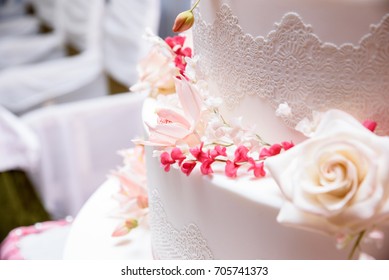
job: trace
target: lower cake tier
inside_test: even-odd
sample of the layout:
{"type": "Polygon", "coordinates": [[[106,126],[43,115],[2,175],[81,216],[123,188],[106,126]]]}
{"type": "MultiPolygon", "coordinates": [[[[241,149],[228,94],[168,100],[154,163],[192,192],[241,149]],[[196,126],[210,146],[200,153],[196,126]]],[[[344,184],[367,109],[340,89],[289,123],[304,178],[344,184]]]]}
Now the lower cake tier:
{"type": "MultiPolygon", "coordinates": [[[[147,147],[146,152],[150,209],[150,223],[152,234],[152,246],[154,258],[159,259],[346,259],[352,248],[353,243],[342,249],[337,249],[335,238],[318,233],[286,226],[277,222],[277,216],[283,201],[282,195],[274,181],[268,177],[255,180],[248,178],[230,179],[215,170],[215,174],[211,176],[202,176],[197,169],[188,177],[178,170],[171,170],[167,173],[161,168],[158,158],[152,157],[152,147],[147,147]]],[[[382,248],[377,248],[376,244],[362,244],[364,251],[378,259],[389,259],[389,242],[384,240],[382,248]]],[[[389,228],[385,228],[385,233],[389,235],[389,228]]]]}

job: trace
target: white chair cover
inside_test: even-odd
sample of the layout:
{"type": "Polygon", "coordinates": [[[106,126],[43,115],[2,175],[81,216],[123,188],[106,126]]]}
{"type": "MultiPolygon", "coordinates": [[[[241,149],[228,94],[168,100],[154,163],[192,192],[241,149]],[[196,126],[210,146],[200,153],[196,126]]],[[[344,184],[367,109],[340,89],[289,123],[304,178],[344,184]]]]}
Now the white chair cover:
{"type": "Polygon", "coordinates": [[[43,108],[22,116],[23,122],[33,129],[38,136],[42,148],[41,159],[35,172],[30,175],[42,199],[46,209],[56,218],[60,218],[70,215],[75,215],[87,199],[106,178],[107,174],[121,164],[122,159],[116,152],[131,146],[131,139],[141,135],[142,131],[141,112],[141,105],[145,97],[141,94],[123,94],[119,95],[108,96],[91,100],[43,108]]]}
{"type": "Polygon", "coordinates": [[[72,37],[73,23],[77,22],[77,16],[83,14],[83,20],[87,27],[88,31],[83,34],[88,37],[83,41],[86,42],[86,50],[79,55],[45,62],[38,64],[15,67],[3,70],[0,74],[0,103],[15,113],[20,114],[40,106],[47,103],[56,103],[72,101],[98,96],[106,95],[107,91],[103,69],[103,65],[101,49],[100,35],[102,16],[104,5],[104,0],[59,0],[59,25],[60,35],[72,37]],[[75,14],[68,11],[73,9],[73,5],[78,7],[80,12],[75,14]],[[84,8],[83,13],[81,13],[81,8],[84,8]],[[89,6],[85,5],[86,1],[89,6]]]}
{"type": "Polygon", "coordinates": [[[150,28],[157,35],[160,17],[160,0],[110,0],[106,10],[106,15],[104,23],[104,60],[105,66],[108,72],[114,79],[127,86],[134,84],[137,80],[138,74],[136,70],[136,66],[140,59],[147,55],[149,44],[146,40],[142,39],[142,36],[145,32],[146,28],[150,28]]]}
{"type": "MultiPolygon", "coordinates": [[[[54,33],[42,34],[32,34],[29,36],[9,36],[4,40],[0,41],[0,70],[10,67],[41,62],[66,56],[65,49],[65,40],[64,31],[60,29],[62,19],[60,1],[58,0],[34,0],[34,6],[37,13],[43,17],[42,21],[51,21],[50,23],[54,29],[54,33]],[[47,18],[50,14],[51,18],[47,18]]],[[[21,17],[21,19],[29,19],[26,17],[21,17]]],[[[38,17],[33,19],[39,21],[38,17]]]]}
{"type": "Polygon", "coordinates": [[[64,31],[67,41],[81,51],[98,48],[101,49],[102,32],[101,31],[103,19],[103,13],[105,6],[105,0],[91,0],[87,1],[83,0],[60,0],[62,6],[61,11],[62,15],[61,16],[60,29],[64,31]]]}
{"type": "Polygon", "coordinates": [[[30,0],[32,5],[33,5],[35,11],[35,15],[39,18],[39,20],[49,27],[54,28],[56,28],[56,22],[55,24],[56,18],[56,8],[59,0],[30,0]]]}
{"type": "Polygon", "coordinates": [[[102,63],[100,55],[95,52],[86,52],[77,56],[50,61],[37,65],[33,65],[8,69],[4,70],[0,73],[0,102],[11,111],[20,114],[43,105],[85,99],[96,96],[101,96],[106,95],[106,87],[104,78],[102,72],[102,63]]]}
{"type": "Polygon", "coordinates": [[[7,20],[11,18],[12,18],[24,15],[26,11],[26,5],[28,1],[26,0],[6,0],[4,5],[0,5],[0,21],[7,20]]]}
{"type": "Polygon", "coordinates": [[[60,58],[66,55],[62,37],[55,33],[56,34],[46,34],[24,37],[22,36],[9,38],[0,42],[0,70],[15,66],[40,62],[60,58]]]}
{"type": "MultiPolygon", "coordinates": [[[[0,22],[0,41],[6,38],[11,37],[23,36],[30,35],[38,33],[39,29],[39,21],[36,17],[30,16],[19,16],[21,17],[10,18],[6,20],[0,22]]],[[[0,11],[2,9],[0,6],[0,11]]]]}
{"type": "Polygon", "coordinates": [[[18,169],[21,169],[26,171],[30,170],[31,171],[37,162],[38,157],[40,150],[39,144],[35,134],[31,129],[21,122],[18,118],[1,106],[0,107],[0,172],[18,169]]]}

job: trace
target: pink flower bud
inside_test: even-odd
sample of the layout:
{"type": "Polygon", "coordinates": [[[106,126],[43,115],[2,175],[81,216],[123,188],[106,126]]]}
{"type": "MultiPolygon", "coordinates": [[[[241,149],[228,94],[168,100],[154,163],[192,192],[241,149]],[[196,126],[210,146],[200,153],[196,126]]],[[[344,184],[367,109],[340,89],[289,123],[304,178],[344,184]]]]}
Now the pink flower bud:
{"type": "Polygon", "coordinates": [[[160,157],[160,159],[161,163],[164,168],[164,169],[167,173],[170,169],[170,165],[176,163],[174,162],[176,161],[171,158],[169,153],[167,152],[163,152],[160,157]]]}
{"type": "Polygon", "coordinates": [[[365,120],[363,123],[364,126],[371,131],[374,132],[376,128],[377,124],[375,121],[369,120],[365,120]]]}
{"type": "Polygon", "coordinates": [[[196,165],[196,162],[194,161],[186,161],[188,162],[184,162],[181,166],[181,171],[188,176],[189,176],[196,165]]]}
{"type": "Polygon", "coordinates": [[[235,152],[235,158],[234,162],[237,163],[247,162],[248,160],[248,155],[249,150],[248,148],[242,145],[240,146],[239,146],[235,152]]]}
{"type": "Polygon", "coordinates": [[[179,148],[175,147],[171,152],[171,157],[174,161],[178,161],[177,162],[180,167],[182,163],[186,158],[186,157],[183,153],[179,148]]]}
{"type": "Polygon", "coordinates": [[[135,219],[128,219],[117,227],[112,234],[112,237],[117,237],[125,235],[129,233],[130,231],[138,226],[138,221],[135,219]]]}
{"type": "Polygon", "coordinates": [[[203,162],[200,168],[202,174],[205,175],[209,175],[213,173],[212,167],[211,166],[214,162],[215,160],[211,158],[209,158],[209,159],[203,162]]]}
{"type": "Polygon", "coordinates": [[[189,29],[193,26],[194,22],[194,16],[192,11],[188,10],[187,11],[181,12],[176,18],[172,29],[174,33],[175,32],[183,32],[189,29]]]}
{"type": "Polygon", "coordinates": [[[225,173],[227,177],[233,178],[237,177],[237,172],[240,166],[236,164],[236,163],[229,160],[226,163],[225,169],[225,173]]]}
{"type": "Polygon", "coordinates": [[[281,143],[281,144],[284,150],[286,151],[293,147],[294,147],[294,143],[292,142],[285,142],[287,141],[281,143]]]}

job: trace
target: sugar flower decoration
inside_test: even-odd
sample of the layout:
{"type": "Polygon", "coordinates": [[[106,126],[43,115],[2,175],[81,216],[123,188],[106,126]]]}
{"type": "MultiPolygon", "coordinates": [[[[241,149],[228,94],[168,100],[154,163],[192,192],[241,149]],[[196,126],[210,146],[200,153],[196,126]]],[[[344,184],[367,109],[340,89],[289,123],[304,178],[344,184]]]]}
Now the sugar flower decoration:
{"type": "Polygon", "coordinates": [[[336,236],[341,236],[356,240],[354,247],[350,256],[352,258],[366,232],[389,219],[389,137],[381,137],[375,134],[345,112],[336,110],[330,110],[323,115],[319,124],[310,138],[286,152],[268,159],[265,164],[286,198],[277,218],[280,223],[322,232],[336,236]]]}
{"type": "Polygon", "coordinates": [[[147,91],[151,97],[155,97],[159,94],[170,94],[176,92],[174,77],[181,76],[185,76],[184,72],[187,64],[186,59],[192,57],[192,49],[186,45],[187,38],[184,36],[180,36],[168,37],[164,40],[149,31],[146,35],[146,38],[152,43],[152,47],[149,53],[138,65],[139,78],[137,83],[130,88],[131,91],[147,91]]]}
{"type": "Polygon", "coordinates": [[[195,87],[184,79],[175,79],[175,82],[180,105],[180,108],[175,108],[161,107],[156,109],[156,113],[158,118],[156,124],[146,123],[149,129],[149,141],[140,141],[139,143],[148,145],[161,146],[174,146],[180,143],[186,143],[189,145],[195,145],[201,142],[196,130],[196,129],[200,119],[202,108],[202,98],[195,87]]]}
{"type": "Polygon", "coordinates": [[[144,148],[141,146],[136,146],[135,148],[122,152],[124,159],[124,166],[118,170],[112,173],[112,176],[118,179],[120,186],[119,192],[112,197],[118,202],[118,210],[112,214],[121,220],[111,235],[115,237],[125,235],[138,226],[147,224],[148,204],[148,195],[146,187],[146,171],[144,159],[144,148]]]}
{"type": "Polygon", "coordinates": [[[197,6],[199,4],[200,0],[197,0],[197,1],[190,10],[189,10],[179,13],[175,20],[172,30],[174,32],[183,32],[189,29],[193,26],[195,20],[194,17],[193,11],[197,6]]]}
{"type": "Polygon", "coordinates": [[[285,102],[280,104],[279,105],[276,111],[276,116],[281,117],[288,117],[292,115],[292,111],[288,103],[285,102]]]}

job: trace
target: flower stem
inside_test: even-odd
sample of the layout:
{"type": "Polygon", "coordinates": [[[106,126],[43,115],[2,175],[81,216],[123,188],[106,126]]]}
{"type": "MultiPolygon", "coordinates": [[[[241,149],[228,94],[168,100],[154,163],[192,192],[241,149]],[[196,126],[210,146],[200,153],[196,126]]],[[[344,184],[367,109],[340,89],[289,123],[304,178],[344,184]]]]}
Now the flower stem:
{"type": "Polygon", "coordinates": [[[360,232],[355,243],[354,244],[354,245],[348,257],[349,260],[352,260],[354,258],[354,254],[355,254],[357,248],[359,247],[364,235],[366,231],[361,231],[363,232],[360,232]]]}
{"type": "Polygon", "coordinates": [[[263,137],[261,137],[257,134],[255,134],[259,141],[263,146],[272,146],[261,138],[263,137]]]}
{"type": "Polygon", "coordinates": [[[194,12],[193,11],[198,5],[200,1],[201,0],[197,0],[196,2],[190,10],[190,12],[194,12]]]}

